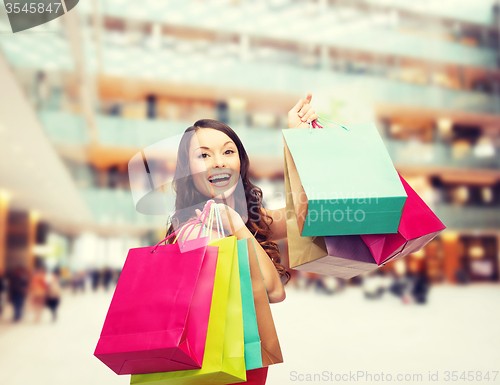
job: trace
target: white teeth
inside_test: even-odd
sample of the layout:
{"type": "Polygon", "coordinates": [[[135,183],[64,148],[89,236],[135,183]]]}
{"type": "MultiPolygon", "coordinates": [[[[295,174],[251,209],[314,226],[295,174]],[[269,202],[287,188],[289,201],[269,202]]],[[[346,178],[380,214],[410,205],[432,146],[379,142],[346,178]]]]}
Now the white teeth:
{"type": "Polygon", "coordinates": [[[226,178],[230,178],[230,175],[228,174],[219,174],[221,175],[217,175],[209,178],[210,181],[217,181],[217,180],[226,178]]]}

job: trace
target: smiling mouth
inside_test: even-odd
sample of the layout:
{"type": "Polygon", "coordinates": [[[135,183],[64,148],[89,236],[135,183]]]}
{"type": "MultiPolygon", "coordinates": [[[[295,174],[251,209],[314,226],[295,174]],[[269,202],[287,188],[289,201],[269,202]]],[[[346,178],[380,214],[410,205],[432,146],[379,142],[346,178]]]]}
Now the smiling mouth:
{"type": "Polygon", "coordinates": [[[223,173],[221,174],[213,175],[208,178],[208,181],[213,185],[219,187],[223,187],[227,185],[231,177],[231,174],[227,173],[223,173]]]}

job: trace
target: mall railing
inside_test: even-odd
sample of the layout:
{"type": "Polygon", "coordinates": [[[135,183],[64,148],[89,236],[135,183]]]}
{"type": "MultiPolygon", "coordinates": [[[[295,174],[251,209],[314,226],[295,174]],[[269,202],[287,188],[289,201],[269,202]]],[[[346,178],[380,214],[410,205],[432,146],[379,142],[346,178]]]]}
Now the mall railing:
{"type": "Polygon", "coordinates": [[[140,227],[156,229],[164,228],[166,223],[166,215],[146,215],[139,213],[135,210],[134,203],[131,192],[123,189],[95,188],[84,188],[80,190],[84,199],[91,211],[95,222],[100,225],[119,225],[140,227]]]}
{"type": "MultiPolygon", "coordinates": [[[[455,6],[449,6],[450,3],[444,2],[433,2],[428,4],[432,6],[426,6],[422,3],[416,2],[411,2],[404,0],[391,0],[390,5],[396,9],[414,12],[423,16],[428,15],[439,17],[488,26],[494,25],[494,17],[493,8],[494,2],[477,2],[473,1],[461,2],[455,6]]],[[[362,0],[364,1],[355,0],[355,2],[365,5],[366,3],[376,5],[387,6],[388,2],[379,0],[362,0]]]]}
{"type": "Polygon", "coordinates": [[[401,141],[384,138],[384,142],[393,162],[398,166],[441,166],[465,169],[489,169],[500,170],[500,150],[495,148],[496,152],[493,156],[476,156],[474,146],[466,153],[460,156],[454,154],[452,145],[445,145],[441,143],[422,143],[415,141],[401,141]]]}
{"type": "MultiPolygon", "coordinates": [[[[278,10],[263,4],[242,3],[241,5],[227,3],[218,5],[197,3],[194,11],[193,4],[184,0],[173,0],[162,6],[154,2],[143,2],[139,17],[133,1],[124,1],[108,4],[102,9],[103,15],[178,26],[222,33],[260,37],[308,44],[321,45],[406,57],[413,57],[425,60],[493,68],[497,67],[496,50],[473,47],[458,43],[444,41],[422,35],[404,33],[404,22],[396,22],[387,13],[359,11],[353,8],[349,9],[349,16],[341,14],[349,7],[338,7],[321,10],[314,16],[305,14],[302,4],[285,5],[278,10]],[[276,16],[280,14],[287,19],[286,29],[276,22],[276,16]],[[317,31],[309,30],[305,33],[304,26],[309,22],[317,25],[317,31]],[[225,23],[216,23],[217,19],[223,19],[225,23]],[[197,17],[192,17],[192,12],[196,12],[197,17]],[[254,11],[255,21],[251,18],[254,11]]],[[[465,16],[473,22],[487,22],[493,19],[491,6],[483,6],[480,2],[475,6],[464,6],[451,7],[444,5],[450,18],[461,19],[465,16]]],[[[422,30],[425,30],[425,15],[430,7],[429,15],[436,16],[444,12],[428,6],[421,14],[422,30]]],[[[79,11],[91,14],[93,10],[90,4],[82,4],[79,11]]],[[[403,3],[412,3],[401,0],[397,6],[403,3]]]]}
{"type": "Polygon", "coordinates": [[[55,143],[82,144],[88,144],[90,141],[89,131],[86,124],[85,118],[81,115],[68,112],[50,110],[46,109],[39,112],[39,118],[46,133],[51,141],[55,143]]]}
{"type": "MultiPolygon", "coordinates": [[[[310,89],[311,84],[318,84],[316,94],[327,95],[333,98],[338,93],[342,93],[337,97],[345,99],[356,93],[365,100],[409,105],[415,107],[427,107],[448,110],[461,110],[480,113],[491,113],[500,112],[500,102],[488,94],[480,92],[449,89],[438,85],[414,84],[377,75],[366,69],[350,73],[342,71],[323,69],[319,63],[309,66],[297,66],[297,59],[286,62],[269,60],[241,61],[237,57],[229,55],[213,58],[207,53],[200,52],[181,54],[165,50],[165,54],[159,55],[145,49],[135,49],[133,56],[137,59],[132,63],[126,62],[127,52],[117,47],[107,47],[104,56],[104,71],[112,76],[116,71],[122,76],[196,84],[200,86],[239,88],[243,89],[296,94],[310,89]]],[[[398,77],[398,68],[382,68],[382,72],[391,72],[394,77],[398,77]]],[[[486,66],[482,59],[471,65],[478,66],[486,66]]],[[[497,54],[492,52],[492,59],[497,54]]],[[[469,54],[461,52],[460,56],[469,54]]]]}
{"type": "MultiPolygon", "coordinates": [[[[170,137],[180,134],[194,122],[189,122],[166,120],[131,119],[103,115],[97,117],[98,137],[101,145],[112,147],[135,147],[137,151],[170,137]]],[[[396,165],[441,166],[471,169],[479,168],[500,170],[500,150],[495,148],[496,152],[493,156],[486,157],[476,156],[473,148],[466,154],[459,158],[455,156],[451,146],[440,143],[422,143],[415,141],[401,141],[384,138],[384,142],[393,161],[396,165]]],[[[82,116],[73,114],[53,111],[41,111],[40,117],[50,139],[55,143],[89,144],[89,136],[82,116]]],[[[249,128],[245,126],[231,125],[241,139],[250,155],[282,156],[282,135],[280,129],[249,128]]]]}

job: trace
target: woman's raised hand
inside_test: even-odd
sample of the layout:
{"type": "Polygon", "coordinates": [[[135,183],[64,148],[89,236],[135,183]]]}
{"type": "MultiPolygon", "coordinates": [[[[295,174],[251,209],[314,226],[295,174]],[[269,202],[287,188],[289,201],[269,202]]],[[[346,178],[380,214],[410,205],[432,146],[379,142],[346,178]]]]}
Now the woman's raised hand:
{"type": "Polygon", "coordinates": [[[309,92],[305,100],[300,99],[297,103],[288,113],[288,128],[309,128],[309,122],[316,120],[318,116],[313,108],[310,103],[313,95],[309,92]]]}

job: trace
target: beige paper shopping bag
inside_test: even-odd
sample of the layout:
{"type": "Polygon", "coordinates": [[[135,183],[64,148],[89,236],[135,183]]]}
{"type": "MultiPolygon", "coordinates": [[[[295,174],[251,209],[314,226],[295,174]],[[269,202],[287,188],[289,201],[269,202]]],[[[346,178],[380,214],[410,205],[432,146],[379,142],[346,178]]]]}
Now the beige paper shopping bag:
{"type": "Polygon", "coordinates": [[[300,199],[296,194],[292,193],[294,183],[297,189],[300,184],[293,160],[285,143],[285,179],[286,201],[286,221],[289,256],[289,264],[292,269],[347,279],[378,268],[376,263],[368,248],[359,235],[333,236],[328,237],[318,236],[300,236],[299,227],[295,214],[296,210],[294,209],[295,201],[300,199]]]}

